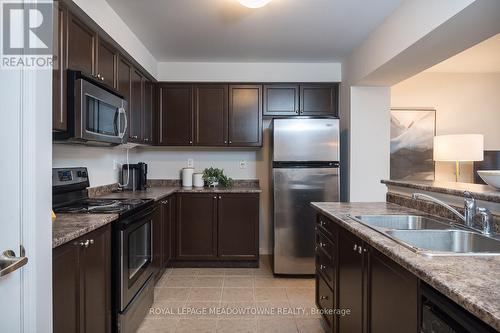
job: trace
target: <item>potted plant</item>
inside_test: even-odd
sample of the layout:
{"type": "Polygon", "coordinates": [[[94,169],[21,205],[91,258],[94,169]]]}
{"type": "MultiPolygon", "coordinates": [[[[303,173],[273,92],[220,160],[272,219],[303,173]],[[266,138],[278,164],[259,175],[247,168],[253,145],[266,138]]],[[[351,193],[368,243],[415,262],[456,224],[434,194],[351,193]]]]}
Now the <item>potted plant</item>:
{"type": "Polygon", "coordinates": [[[222,169],[210,167],[203,170],[203,179],[206,185],[210,187],[215,187],[220,185],[224,187],[228,187],[232,186],[233,182],[233,180],[229,177],[224,174],[224,170],[222,169]]]}

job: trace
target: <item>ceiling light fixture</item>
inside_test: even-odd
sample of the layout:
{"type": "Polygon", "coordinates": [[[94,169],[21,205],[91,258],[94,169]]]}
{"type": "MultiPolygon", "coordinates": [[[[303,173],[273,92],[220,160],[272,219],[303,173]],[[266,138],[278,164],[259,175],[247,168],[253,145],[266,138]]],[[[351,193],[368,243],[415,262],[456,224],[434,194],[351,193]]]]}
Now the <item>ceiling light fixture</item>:
{"type": "Polygon", "coordinates": [[[251,8],[259,8],[263,7],[268,4],[272,0],[238,0],[240,4],[246,7],[251,8]]]}

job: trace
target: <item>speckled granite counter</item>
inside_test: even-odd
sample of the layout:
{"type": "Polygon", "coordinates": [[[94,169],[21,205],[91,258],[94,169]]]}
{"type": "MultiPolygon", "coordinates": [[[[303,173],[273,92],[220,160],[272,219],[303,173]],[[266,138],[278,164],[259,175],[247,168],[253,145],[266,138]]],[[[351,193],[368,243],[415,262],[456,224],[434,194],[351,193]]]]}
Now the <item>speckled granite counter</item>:
{"type": "Polygon", "coordinates": [[[312,203],[313,207],[327,216],[335,220],[346,229],[350,231],[387,256],[445,295],[494,328],[500,331],[500,257],[466,257],[462,256],[450,257],[426,257],[415,253],[385,236],[349,218],[347,214],[355,215],[366,214],[393,214],[422,213],[412,209],[388,203],[312,203]]]}
{"type": "Polygon", "coordinates": [[[202,188],[187,188],[169,185],[163,186],[154,185],[142,191],[124,191],[104,193],[96,197],[103,198],[128,199],[128,198],[149,199],[160,200],[174,193],[260,193],[263,191],[257,186],[244,186],[242,185],[225,188],[221,187],[211,188],[206,187],[202,188]]]}
{"type": "Polygon", "coordinates": [[[78,238],[109,223],[110,223],[118,218],[118,214],[57,214],[56,220],[53,222],[52,235],[52,247],[54,248],[78,238]]]}
{"type": "Polygon", "coordinates": [[[381,182],[389,186],[394,186],[410,188],[426,191],[454,195],[459,196],[463,196],[463,191],[470,191],[474,197],[479,200],[489,201],[497,203],[500,203],[500,191],[493,188],[487,185],[464,183],[449,182],[429,181],[408,181],[382,180],[381,182]]]}

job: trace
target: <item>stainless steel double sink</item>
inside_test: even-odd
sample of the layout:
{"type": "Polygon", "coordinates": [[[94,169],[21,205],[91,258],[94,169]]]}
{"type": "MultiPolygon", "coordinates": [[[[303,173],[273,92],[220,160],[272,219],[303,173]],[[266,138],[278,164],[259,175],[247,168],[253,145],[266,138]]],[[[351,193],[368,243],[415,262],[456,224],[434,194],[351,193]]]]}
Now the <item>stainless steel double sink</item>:
{"type": "Polygon", "coordinates": [[[428,256],[496,256],[500,255],[500,239],[493,237],[483,235],[454,223],[423,216],[413,215],[361,215],[357,216],[349,216],[353,219],[383,234],[397,242],[407,247],[413,251],[428,256]]]}

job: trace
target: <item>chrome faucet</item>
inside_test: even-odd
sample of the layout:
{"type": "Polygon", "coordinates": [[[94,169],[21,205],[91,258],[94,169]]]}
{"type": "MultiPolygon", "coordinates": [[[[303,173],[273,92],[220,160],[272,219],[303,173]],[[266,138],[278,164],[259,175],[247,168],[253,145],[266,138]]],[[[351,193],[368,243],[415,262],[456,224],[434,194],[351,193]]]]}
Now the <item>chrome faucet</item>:
{"type": "Polygon", "coordinates": [[[463,215],[457,210],[449,205],[438,199],[429,195],[424,194],[420,193],[412,193],[412,200],[420,199],[424,199],[437,204],[445,208],[454,214],[463,221],[468,228],[476,230],[481,232],[486,235],[492,235],[491,226],[491,213],[488,209],[484,208],[478,208],[475,200],[470,192],[466,191],[464,193],[464,213],[463,215]],[[475,227],[474,218],[480,214],[483,224],[482,230],[475,227]]]}

